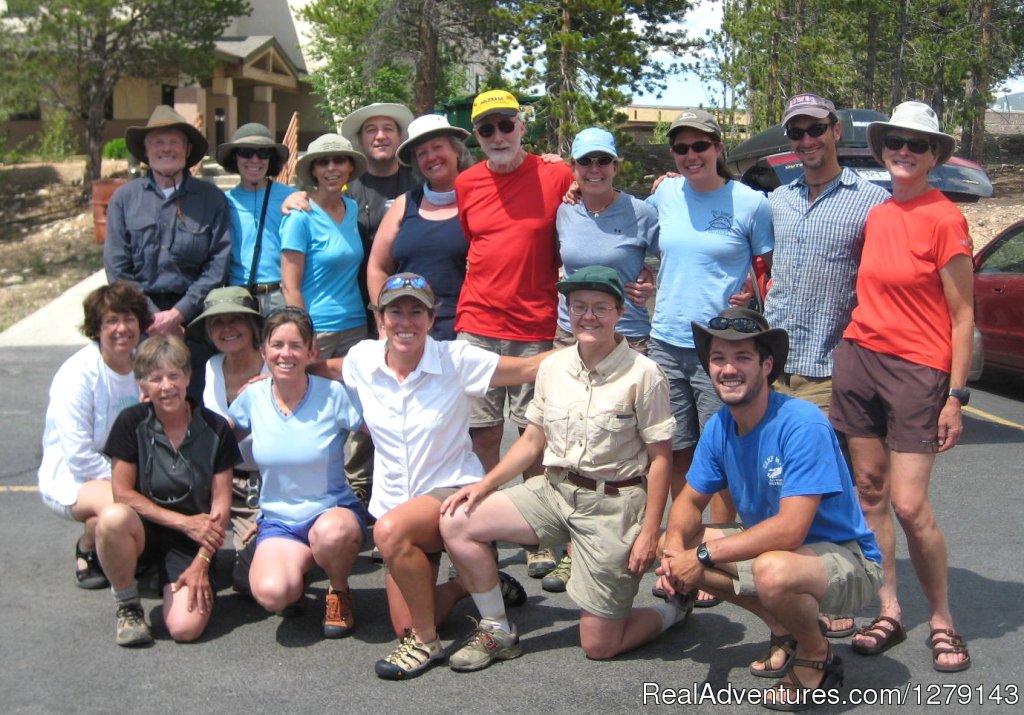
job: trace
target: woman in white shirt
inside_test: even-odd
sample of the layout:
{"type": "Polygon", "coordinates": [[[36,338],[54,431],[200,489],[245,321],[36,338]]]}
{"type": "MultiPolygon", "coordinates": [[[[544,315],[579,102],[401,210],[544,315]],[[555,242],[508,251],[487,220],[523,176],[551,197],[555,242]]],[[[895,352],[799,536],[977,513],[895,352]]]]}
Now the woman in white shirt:
{"type": "Polygon", "coordinates": [[[43,454],[38,473],[39,488],[44,503],[60,517],[84,523],[83,533],[76,543],[76,583],[80,588],[99,589],[109,585],[95,553],[95,527],[98,513],[112,501],[110,482],[111,468],[109,459],[101,453],[113,421],[122,409],[139,402],[139,389],[132,372],[132,358],[142,333],[152,320],[145,296],[135,285],[123,280],[93,290],[84,300],[84,320],[81,330],[92,342],[71,356],[57,372],[51,385],[43,438],[43,454]]]}

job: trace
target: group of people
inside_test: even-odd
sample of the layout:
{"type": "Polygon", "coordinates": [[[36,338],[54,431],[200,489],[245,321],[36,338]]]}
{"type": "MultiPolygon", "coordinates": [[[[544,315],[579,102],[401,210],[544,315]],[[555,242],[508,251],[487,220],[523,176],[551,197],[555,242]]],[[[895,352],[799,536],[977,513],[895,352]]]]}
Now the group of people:
{"type": "Polygon", "coordinates": [[[900,520],[929,606],[934,667],[941,671],[964,670],[971,659],[947,604],[945,544],[926,496],[935,453],[957,444],[971,341],[971,244],[963,216],[926,178],[955,147],[928,106],[908,101],[868,131],[872,152],[892,176],[892,197],[837,163],[842,127],[831,101],[808,93],[790,98],[782,123],[805,174],[766,197],[734,180],[726,166],[722,130],[711,113],[684,110],[667,130],[676,169],[644,202],[614,187],[622,163],[612,133],[593,126],[576,135],[569,160],[527,153],[519,102],[503,89],[478,95],[470,117],[484,160],[472,166],[464,131],[436,114],[416,118],[400,104],[370,104],[312,143],[295,168],[302,192],[272,181],[289,156],[264,125],[246,124],[215,155],[241,182],[225,196],[187,171],[208,151],[204,137],[169,107],[158,107],[146,126],[129,128],[126,144],[151,171],[121,188],[111,200],[105,260],[110,283],[86,298],[84,332],[93,342],[61,367],[51,391],[39,479],[45,503],[85,527],[75,549],[80,587],[111,587],[118,605],[118,644],[150,642],[134,575],[142,563],[156,565],[164,592],[164,621],[174,640],[192,640],[202,634],[214,605],[209,567],[231,532],[237,553],[234,584],[270,611],[286,612],[305,601],[304,574],[317,564],[328,576],[323,634],[343,638],[355,629],[348,576],[370,528],[385,565],[389,613],[399,646],[374,666],[380,678],[413,678],[445,657],[436,629],[459,599],[470,596],[481,620],[448,661],[454,670],[476,670],[523,652],[505,607],[525,602],[523,586],[497,568],[494,541],[522,544],[546,590],[566,590],[581,609],[580,644],[590,658],[608,658],[637,647],[687,618],[692,608],[730,601],[760,616],[771,630],[768,652],[749,671],[780,680],[765,697],[767,706],[787,710],[810,704],[809,692],[839,686],[843,667],[825,638],[854,635],[854,652],[877,655],[906,638],[896,591],[893,516],[900,520]],[[763,315],[749,309],[745,281],[758,257],[773,273],[763,315]],[[656,564],[658,601],[634,608],[641,577],[656,564]],[[851,617],[880,593],[880,617],[858,630],[851,617]],[[503,457],[500,448],[506,414],[521,435],[503,457]],[[439,555],[446,549],[458,574],[438,584],[439,555]],[[660,256],[653,316],[646,307],[656,288],[645,258],[660,256]],[[658,533],[671,495],[668,529],[658,533]],[[551,550],[569,544],[557,565],[551,550]]]}

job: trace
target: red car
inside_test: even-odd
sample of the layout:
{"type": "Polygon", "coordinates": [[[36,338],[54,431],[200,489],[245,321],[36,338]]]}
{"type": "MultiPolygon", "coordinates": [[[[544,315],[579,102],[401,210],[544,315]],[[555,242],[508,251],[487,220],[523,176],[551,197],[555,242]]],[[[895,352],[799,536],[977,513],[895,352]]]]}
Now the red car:
{"type": "Polygon", "coordinates": [[[981,367],[987,373],[992,368],[1024,376],[1024,221],[1019,221],[1001,232],[974,256],[974,316],[976,327],[981,335],[983,361],[981,367]]]}

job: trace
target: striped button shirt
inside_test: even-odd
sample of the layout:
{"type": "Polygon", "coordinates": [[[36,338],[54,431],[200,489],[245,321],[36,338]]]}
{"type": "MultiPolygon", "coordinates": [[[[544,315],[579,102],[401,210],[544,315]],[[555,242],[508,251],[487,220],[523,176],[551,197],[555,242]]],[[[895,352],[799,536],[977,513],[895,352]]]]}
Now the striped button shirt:
{"type": "Polygon", "coordinates": [[[861,178],[852,170],[844,167],[837,179],[824,189],[812,205],[808,203],[809,189],[803,176],[769,194],[775,237],[771,289],[766,298],[765,315],[770,325],[787,330],[791,342],[785,372],[810,377],[826,377],[832,375],[832,353],[849,321],[856,300],[855,285],[863,245],[865,220],[870,209],[890,197],[885,190],[861,178]]]}

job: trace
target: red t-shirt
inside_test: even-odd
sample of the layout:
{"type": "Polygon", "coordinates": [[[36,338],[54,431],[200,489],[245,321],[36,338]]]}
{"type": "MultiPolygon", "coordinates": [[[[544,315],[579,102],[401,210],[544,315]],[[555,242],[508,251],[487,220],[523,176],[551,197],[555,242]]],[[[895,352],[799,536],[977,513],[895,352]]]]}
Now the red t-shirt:
{"type": "Polygon", "coordinates": [[[461,173],[455,182],[461,226],[468,242],[467,270],[456,311],[456,330],[494,338],[521,341],[551,340],[555,333],[557,305],[556,280],[560,263],[555,225],[556,212],[573,178],[568,165],[544,163],[539,157],[528,154],[520,167],[508,174],[494,173],[483,161],[461,173]]]}
{"type": "Polygon", "coordinates": [[[865,228],[865,240],[856,289],[858,302],[844,336],[872,351],[895,356],[948,373],[952,367],[951,320],[939,272],[952,258],[961,255],[972,256],[972,246],[966,220],[957,207],[938,190],[934,189],[919,197],[899,204],[891,199],[875,207],[869,212],[865,228]]]}

